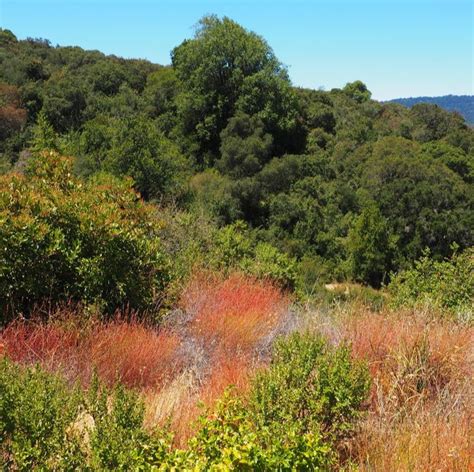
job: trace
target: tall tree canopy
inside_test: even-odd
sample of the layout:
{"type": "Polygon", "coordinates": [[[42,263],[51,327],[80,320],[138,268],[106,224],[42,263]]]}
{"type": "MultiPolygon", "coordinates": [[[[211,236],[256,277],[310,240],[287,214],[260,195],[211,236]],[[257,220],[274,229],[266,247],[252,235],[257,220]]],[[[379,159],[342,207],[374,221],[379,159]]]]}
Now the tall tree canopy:
{"type": "Polygon", "coordinates": [[[178,78],[183,84],[182,91],[177,99],[181,130],[195,156],[212,161],[218,153],[220,142],[220,134],[238,108],[247,113],[260,115],[266,126],[276,128],[290,128],[291,124],[284,121],[295,121],[296,111],[296,101],[291,99],[293,95],[286,70],[277,59],[266,41],[256,34],[248,31],[227,17],[220,19],[214,15],[201,19],[196,30],[194,39],[186,40],[172,51],[172,63],[178,78]]]}

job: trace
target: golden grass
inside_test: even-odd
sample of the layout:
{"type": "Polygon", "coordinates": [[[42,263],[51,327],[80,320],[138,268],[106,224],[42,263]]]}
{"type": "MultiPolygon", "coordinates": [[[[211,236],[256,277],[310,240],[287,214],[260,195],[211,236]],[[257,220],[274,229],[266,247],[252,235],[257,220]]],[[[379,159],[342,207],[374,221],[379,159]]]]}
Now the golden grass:
{"type": "Polygon", "coordinates": [[[373,471],[474,471],[474,428],[474,328],[443,319],[430,313],[410,310],[394,312],[386,310],[376,314],[359,303],[342,304],[326,316],[311,310],[305,314],[305,327],[323,333],[335,342],[345,339],[351,343],[353,356],[367,360],[372,379],[372,387],[366,416],[360,423],[358,433],[351,445],[350,458],[360,470],[373,471]]]}

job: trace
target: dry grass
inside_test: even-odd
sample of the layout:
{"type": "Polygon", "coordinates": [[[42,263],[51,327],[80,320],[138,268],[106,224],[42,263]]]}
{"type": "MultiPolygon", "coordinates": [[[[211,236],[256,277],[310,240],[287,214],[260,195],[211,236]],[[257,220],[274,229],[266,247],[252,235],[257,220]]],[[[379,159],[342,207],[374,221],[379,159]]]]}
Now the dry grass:
{"type": "Polygon", "coordinates": [[[220,350],[243,351],[247,352],[251,350],[277,327],[288,307],[289,301],[278,288],[269,282],[260,281],[237,274],[232,275],[224,280],[220,280],[214,276],[202,274],[191,281],[184,291],[181,300],[181,306],[187,313],[191,313],[193,319],[191,329],[193,335],[203,339],[208,346],[218,346],[220,350]]]}
{"type": "Polygon", "coordinates": [[[5,353],[14,361],[25,363],[38,363],[46,369],[52,371],[61,371],[70,381],[79,381],[86,385],[95,369],[102,381],[110,385],[120,382],[130,388],[146,388],[157,387],[180,368],[180,360],[176,354],[179,338],[174,334],[156,330],[145,325],[133,318],[127,321],[118,319],[108,322],[93,321],[86,324],[80,324],[75,320],[79,313],[69,313],[69,316],[62,316],[47,323],[36,320],[19,320],[12,323],[3,330],[0,336],[0,341],[4,346],[5,353]]]}
{"type": "Polygon", "coordinates": [[[367,414],[352,445],[351,457],[361,470],[374,471],[463,471],[474,470],[474,440],[473,436],[474,406],[474,328],[444,320],[427,312],[407,311],[374,313],[359,303],[340,305],[328,316],[312,311],[305,314],[306,326],[327,336],[335,343],[345,339],[351,343],[354,357],[366,359],[372,376],[372,388],[367,414]]]}
{"type": "Polygon", "coordinates": [[[466,472],[474,469],[473,414],[467,408],[461,411],[448,413],[437,411],[437,405],[432,405],[423,409],[419,409],[410,417],[406,416],[398,421],[391,421],[386,418],[371,414],[361,428],[357,441],[357,447],[354,452],[354,456],[361,470],[374,471],[453,471],[466,472]]]}
{"type": "Polygon", "coordinates": [[[425,320],[403,314],[385,316],[373,314],[369,317],[355,318],[348,326],[356,355],[367,358],[372,371],[373,381],[370,412],[366,422],[362,425],[357,454],[361,467],[367,470],[408,471],[412,470],[461,471],[472,470],[473,464],[470,460],[474,455],[472,422],[474,418],[473,371],[472,357],[474,333],[472,329],[443,321],[425,320]]]}

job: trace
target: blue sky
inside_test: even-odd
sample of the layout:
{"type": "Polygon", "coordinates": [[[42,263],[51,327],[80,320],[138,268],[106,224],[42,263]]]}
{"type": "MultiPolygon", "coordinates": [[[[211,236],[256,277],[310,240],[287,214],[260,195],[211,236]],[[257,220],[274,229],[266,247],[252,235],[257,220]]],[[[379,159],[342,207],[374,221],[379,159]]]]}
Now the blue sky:
{"type": "Polygon", "coordinates": [[[170,50],[184,39],[192,37],[194,25],[202,15],[211,13],[228,16],[264,37],[272,47],[280,60],[287,65],[294,85],[329,89],[343,86],[346,82],[360,79],[364,81],[377,99],[424,95],[473,94],[474,67],[473,62],[473,3],[469,0],[217,0],[0,0],[0,25],[13,31],[19,38],[40,37],[50,39],[54,45],[76,45],[126,57],[143,57],[162,64],[169,64],[170,50]]]}

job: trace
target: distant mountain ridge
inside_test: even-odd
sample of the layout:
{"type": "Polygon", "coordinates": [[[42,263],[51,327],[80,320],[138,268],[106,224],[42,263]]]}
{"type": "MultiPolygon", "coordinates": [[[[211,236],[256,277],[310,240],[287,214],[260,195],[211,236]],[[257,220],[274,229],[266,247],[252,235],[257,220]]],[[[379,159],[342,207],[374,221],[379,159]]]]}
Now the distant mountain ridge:
{"type": "Polygon", "coordinates": [[[435,104],[449,111],[455,111],[461,114],[469,124],[474,125],[474,95],[444,95],[446,96],[432,97],[423,96],[421,97],[397,98],[389,101],[398,103],[407,107],[411,107],[418,103],[428,103],[435,104]]]}

